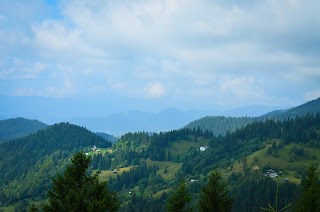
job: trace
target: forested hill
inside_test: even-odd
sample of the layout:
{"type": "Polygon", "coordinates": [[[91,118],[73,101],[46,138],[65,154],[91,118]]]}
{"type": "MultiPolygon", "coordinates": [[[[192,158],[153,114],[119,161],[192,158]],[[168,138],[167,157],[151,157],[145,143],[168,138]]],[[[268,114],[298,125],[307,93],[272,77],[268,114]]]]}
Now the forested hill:
{"type": "Polygon", "coordinates": [[[185,126],[185,128],[194,129],[200,128],[202,130],[208,130],[212,132],[216,135],[225,135],[228,131],[233,132],[238,129],[244,128],[247,124],[268,119],[278,119],[282,120],[288,118],[294,118],[300,116],[304,116],[308,114],[314,114],[320,113],[320,98],[313,100],[301,105],[290,109],[284,110],[277,110],[266,114],[259,117],[235,117],[213,116],[208,116],[194,121],[185,126]]]}
{"type": "Polygon", "coordinates": [[[190,129],[186,128],[163,133],[150,134],[142,132],[125,134],[113,145],[112,150],[102,154],[93,154],[92,168],[101,170],[102,179],[108,179],[109,188],[116,191],[122,198],[124,205],[121,211],[165,211],[166,193],[170,192],[178,178],[184,177],[189,182],[188,186],[193,198],[191,205],[197,207],[197,200],[201,187],[205,183],[207,174],[216,169],[221,170],[227,181],[235,202],[233,211],[259,211],[261,207],[266,207],[269,202],[274,203],[276,188],[276,182],[264,175],[269,168],[282,173],[279,189],[279,208],[294,201],[297,196],[298,187],[297,186],[310,163],[317,161],[320,156],[319,142],[320,136],[320,115],[308,116],[287,120],[279,121],[271,120],[255,122],[224,136],[215,136],[208,131],[204,132],[198,129],[190,129]],[[128,192],[133,192],[137,195],[128,196],[128,192]],[[115,168],[119,168],[117,173],[112,172],[115,168]],[[252,169],[257,165],[257,171],[252,169]],[[204,151],[199,148],[204,147],[204,151]],[[290,179],[284,182],[286,178],[290,179]]]}
{"type": "Polygon", "coordinates": [[[262,116],[262,118],[273,118],[277,119],[294,118],[298,116],[303,116],[309,113],[311,114],[315,114],[320,112],[320,98],[313,100],[301,105],[290,109],[284,110],[279,110],[268,113],[262,116]]]}
{"type": "Polygon", "coordinates": [[[119,139],[114,136],[106,133],[100,132],[96,132],[96,136],[97,135],[113,143],[117,141],[119,139]]]}
{"type": "Polygon", "coordinates": [[[191,129],[195,129],[199,128],[202,130],[207,130],[213,132],[214,135],[225,135],[229,130],[229,132],[233,132],[236,130],[241,128],[254,121],[255,120],[249,117],[234,117],[214,116],[206,116],[206,117],[196,120],[188,124],[185,128],[191,129]]]}
{"type": "Polygon", "coordinates": [[[320,159],[320,114],[314,116],[310,115],[293,119],[280,121],[271,120],[255,122],[224,136],[214,136],[212,132],[185,128],[168,132],[151,134],[146,132],[129,133],[124,135],[110,149],[101,149],[101,147],[110,147],[110,143],[84,128],[66,123],[56,124],[31,135],[4,143],[0,145],[0,204],[5,205],[13,205],[27,199],[27,203],[44,200],[47,196],[47,191],[51,184],[51,178],[64,168],[72,154],[80,150],[86,150],[96,144],[100,151],[93,151],[87,152],[92,159],[90,170],[101,170],[100,179],[107,180],[110,190],[116,191],[120,197],[122,211],[165,211],[167,197],[175,186],[178,180],[183,177],[188,182],[188,189],[192,195],[191,205],[197,207],[197,202],[201,188],[206,182],[208,174],[213,170],[217,169],[221,171],[235,201],[233,211],[259,211],[261,207],[274,202],[276,190],[276,183],[269,177],[264,177],[265,170],[272,169],[282,174],[279,189],[279,208],[293,201],[297,196],[298,186],[292,182],[299,183],[309,164],[320,159]],[[286,177],[291,182],[283,182],[286,177]],[[259,169],[253,170],[256,165],[259,169]]]}
{"type": "Polygon", "coordinates": [[[25,136],[47,127],[47,125],[39,121],[35,120],[31,120],[23,118],[11,118],[13,119],[1,120],[0,121],[0,142],[25,136]]]}
{"type": "Polygon", "coordinates": [[[72,154],[81,150],[86,150],[95,145],[98,147],[110,147],[111,143],[82,127],[66,123],[60,123],[48,127],[28,136],[5,142],[0,144],[0,204],[11,204],[23,199],[32,198],[46,198],[46,191],[49,187],[51,183],[51,178],[61,171],[72,154]]]}

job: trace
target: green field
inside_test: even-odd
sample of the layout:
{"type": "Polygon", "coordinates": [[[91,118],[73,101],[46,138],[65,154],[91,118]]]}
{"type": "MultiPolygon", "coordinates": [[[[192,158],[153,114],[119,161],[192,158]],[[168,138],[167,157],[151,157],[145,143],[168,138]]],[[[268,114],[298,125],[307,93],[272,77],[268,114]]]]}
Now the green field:
{"type": "Polygon", "coordinates": [[[101,171],[101,173],[99,175],[99,179],[102,181],[107,181],[112,177],[116,177],[118,173],[119,174],[122,174],[124,171],[129,172],[131,168],[137,167],[135,166],[128,166],[130,167],[126,167],[117,169],[117,173],[113,173],[115,172],[111,170],[101,171]]]}
{"type": "MultiPolygon", "coordinates": [[[[262,168],[265,166],[269,166],[277,171],[281,170],[283,174],[279,176],[284,179],[287,178],[292,182],[300,185],[301,177],[301,170],[305,170],[309,167],[311,163],[316,163],[320,160],[317,159],[320,158],[320,149],[316,148],[305,147],[300,144],[290,144],[279,148],[276,155],[268,154],[268,149],[271,145],[270,140],[263,149],[261,149],[246,157],[247,163],[248,168],[250,168],[251,173],[256,172],[260,175],[264,175],[262,168]],[[294,157],[292,150],[294,148],[304,148],[304,156],[298,157],[294,157]],[[259,170],[251,170],[255,165],[259,167],[259,170]]],[[[226,178],[231,175],[232,172],[244,174],[244,165],[243,160],[241,162],[237,161],[234,162],[231,167],[223,172],[223,176],[226,178]]],[[[275,141],[277,143],[282,142],[279,140],[271,140],[271,142],[275,141]]]]}
{"type": "Polygon", "coordinates": [[[172,155],[173,156],[178,155],[182,155],[187,153],[191,151],[192,150],[201,148],[199,147],[202,146],[207,146],[208,144],[208,140],[202,139],[203,138],[198,138],[198,142],[184,140],[178,141],[180,142],[175,142],[171,144],[170,148],[166,148],[166,152],[170,151],[172,155]]]}
{"type": "Polygon", "coordinates": [[[169,161],[152,161],[149,159],[146,160],[147,165],[158,165],[159,167],[159,171],[158,169],[157,174],[164,178],[164,179],[168,181],[173,179],[175,177],[175,173],[181,168],[182,164],[183,163],[177,163],[169,161]],[[164,173],[165,169],[167,169],[167,173],[164,173]]]}

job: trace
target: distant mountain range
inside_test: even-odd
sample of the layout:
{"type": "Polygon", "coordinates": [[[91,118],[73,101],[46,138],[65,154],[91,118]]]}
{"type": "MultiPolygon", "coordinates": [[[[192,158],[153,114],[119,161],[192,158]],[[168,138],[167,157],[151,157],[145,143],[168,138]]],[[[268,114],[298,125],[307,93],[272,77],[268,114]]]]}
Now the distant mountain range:
{"type": "MultiPolygon", "coordinates": [[[[129,105],[133,105],[140,110],[128,110],[129,106],[121,99],[115,99],[110,96],[110,100],[90,98],[83,101],[79,99],[69,98],[53,98],[39,97],[17,96],[0,96],[1,105],[0,114],[1,119],[6,119],[16,117],[24,117],[30,119],[36,119],[48,124],[52,124],[62,122],[68,122],[87,127],[90,131],[102,132],[118,136],[128,132],[137,131],[143,131],[156,132],[165,131],[182,128],[192,121],[207,116],[234,116],[238,117],[247,116],[253,117],[261,115],[274,110],[289,108],[285,106],[276,106],[254,105],[244,107],[229,109],[222,108],[221,106],[216,106],[209,110],[200,111],[198,110],[187,110],[183,111],[172,107],[158,112],[144,112],[145,106],[141,105],[137,100],[131,99],[129,105]]],[[[163,106],[154,103],[153,110],[158,111],[163,106]]]]}
{"type": "MultiPolygon", "coordinates": [[[[288,109],[288,107],[284,106],[251,105],[243,107],[225,110],[208,110],[204,111],[192,110],[183,111],[176,108],[168,108],[160,112],[146,112],[135,110],[124,112],[112,112],[109,107],[102,104],[94,104],[89,101],[84,103],[74,99],[58,99],[38,97],[16,97],[0,96],[1,103],[3,103],[0,112],[0,117],[6,118],[19,117],[23,117],[40,120],[46,123],[51,124],[65,121],[86,127],[92,131],[98,132],[102,132],[118,136],[128,132],[139,131],[157,132],[183,128],[191,122],[196,125],[196,120],[206,117],[221,116],[230,117],[250,117],[273,118],[281,119],[287,117],[293,117],[297,115],[303,115],[308,112],[319,111],[319,99],[307,103],[300,106],[288,109]],[[81,109],[76,105],[81,105],[82,108],[91,108],[84,114],[81,113],[81,109]],[[25,101],[25,105],[20,103],[25,101]]],[[[207,117],[205,122],[209,121],[207,117]]],[[[121,110],[122,106],[117,109],[121,110]]]]}
{"type": "Polygon", "coordinates": [[[213,111],[199,111],[195,110],[183,111],[176,108],[168,108],[158,113],[145,112],[139,111],[131,111],[123,113],[118,113],[103,117],[80,117],[72,118],[70,122],[83,126],[85,126],[92,130],[105,132],[116,135],[121,135],[128,132],[139,131],[157,132],[178,129],[197,119],[207,116],[221,116],[240,117],[247,116],[253,117],[264,114],[273,110],[286,107],[275,106],[253,105],[251,106],[243,107],[220,112],[212,110],[213,111]]]}

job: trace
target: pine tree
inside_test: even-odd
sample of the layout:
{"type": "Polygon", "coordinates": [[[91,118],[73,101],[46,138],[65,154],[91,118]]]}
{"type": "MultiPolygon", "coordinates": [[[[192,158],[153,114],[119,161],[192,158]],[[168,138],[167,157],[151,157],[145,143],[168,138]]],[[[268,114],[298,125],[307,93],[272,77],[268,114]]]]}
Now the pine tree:
{"type": "Polygon", "coordinates": [[[221,181],[221,176],[220,172],[216,171],[214,171],[209,175],[209,179],[207,184],[202,190],[199,201],[200,211],[223,212],[231,211],[233,200],[228,196],[228,192],[225,185],[221,181]]]}
{"type": "Polygon", "coordinates": [[[28,210],[28,212],[38,212],[39,211],[37,207],[33,204],[32,203],[28,210]]]}
{"type": "Polygon", "coordinates": [[[191,200],[191,197],[189,193],[187,192],[185,182],[183,181],[181,181],[179,185],[174,194],[170,197],[169,198],[167,204],[167,210],[170,212],[177,212],[190,211],[186,208],[186,204],[191,200]]]}
{"type": "Polygon", "coordinates": [[[88,176],[86,173],[90,162],[90,158],[86,156],[83,152],[79,152],[72,157],[70,166],[68,165],[63,175],[58,175],[53,181],[52,190],[48,192],[49,199],[43,206],[43,211],[73,211],[77,212],[98,211],[117,211],[119,207],[118,200],[116,194],[108,191],[106,184],[106,182],[100,183],[98,177],[98,172],[93,176],[88,176]]]}
{"type": "Polygon", "coordinates": [[[320,211],[320,186],[317,174],[317,169],[315,164],[311,164],[311,165],[308,171],[307,176],[301,183],[302,187],[301,191],[295,211],[300,212],[309,212],[320,211]]]}

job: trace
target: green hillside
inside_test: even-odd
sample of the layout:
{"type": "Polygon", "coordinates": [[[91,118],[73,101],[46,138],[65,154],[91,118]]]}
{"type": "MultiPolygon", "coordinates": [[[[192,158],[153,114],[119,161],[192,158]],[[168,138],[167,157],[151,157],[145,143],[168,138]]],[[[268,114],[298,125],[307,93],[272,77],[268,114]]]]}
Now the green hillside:
{"type": "Polygon", "coordinates": [[[1,142],[25,136],[47,127],[47,125],[43,123],[36,120],[31,120],[23,118],[12,118],[14,119],[0,120],[0,142],[1,142]]]}
{"type": "Polygon", "coordinates": [[[268,119],[273,119],[282,120],[288,118],[294,118],[298,116],[304,116],[308,114],[314,114],[320,113],[320,98],[313,100],[299,106],[284,110],[277,110],[266,114],[259,117],[235,117],[213,116],[207,116],[196,120],[192,122],[185,126],[185,128],[194,129],[199,129],[204,131],[207,130],[211,132],[215,135],[224,135],[228,132],[233,132],[244,127],[248,124],[253,122],[262,121],[268,119]]]}
{"type": "Polygon", "coordinates": [[[233,132],[228,132],[224,135],[214,135],[212,132],[185,128],[163,133],[155,133],[139,132],[124,134],[110,149],[110,143],[83,128],[64,123],[52,126],[26,137],[11,141],[9,146],[6,142],[0,145],[0,171],[7,174],[1,177],[1,188],[4,192],[0,198],[2,204],[6,206],[18,204],[20,200],[27,199],[28,203],[32,201],[40,201],[46,198],[46,188],[50,187],[50,177],[61,171],[72,153],[83,149],[92,159],[90,166],[91,173],[101,170],[100,179],[108,182],[109,189],[117,192],[120,198],[121,206],[120,211],[157,211],[164,211],[166,206],[166,200],[181,178],[188,182],[188,189],[192,195],[191,205],[197,205],[201,187],[205,184],[209,173],[213,170],[221,170],[223,178],[229,185],[230,193],[235,200],[233,211],[256,211],[266,204],[274,201],[276,181],[268,176],[264,176],[267,170],[272,169],[279,175],[279,190],[281,194],[279,198],[279,207],[294,201],[299,191],[299,184],[310,164],[319,160],[320,154],[320,114],[314,116],[310,115],[281,121],[269,120],[251,123],[233,132]],[[97,146],[96,150],[91,149],[93,145],[97,146]],[[249,193],[255,193],[255,195],[243,195],[249,193]],[[259,169],[253,170],[256,165],[259,169]]]}
{"type": "Polygon", "coordinates": [[[273,118],[277,119],[294,118],[298,116],[303,116],[308,114],[315,114],[320,112],[320,98],[313,100],[301,105],[285,110],[280,110],[271,112],[266,114],[261,117],[263,118],[273,118]]]}
{"type": "MultiPolygon", "coordinates": [[[[316,162],[320,156],[319,152],[320,142],[320,115],[309,116],[283,121],[268,120],[263,122],[255,122],[224,136],[215,136],[207,131],[186,129],[151,135],[142,132],[126,134],[113,146],[113,152],[103,155],[93,157],[98,164],[95,166],[103,169],[102,164],[105,158],[110,161],[108,169],[112,170],[118,169],[117,175],[110,171],[105,172],[106,180],[109,180],[109,186],[114,190],[118,191],[123,198],[123,208],[129,202],[134,205],[127,194],[132,190],[143,197],[142,202],[152,201],[145,197],[159,198],[151,202],[162,201],[166,193],[170,191],[180,177],[184,177],[188,182],[192,179],[200,181],[189,186],[196,199],[200,188],[210,171],[217,169],[222,170],[224,179],[228,181],[235,197],[241,198],[237,192],[247,186],[248,180],[263,178],[263,188],[270,186],[274,188],[275,182],[269,176],[264,179],[265,169],[273,169],[277,172],[281,171],[282,184],[287,177],[288,179],[285,184],[280,186],[284,193],[288,186],[296,192],[290,193],[285,193],[281,202],[282,206],[294,199],[301,179],[310,163],[316,162]],[[253,173],[251,168],[255,165],[259,167],[259,171],[253,173]],[[206,147],[206,151],[200,151],[200,146],[206,147]]],[[[266,202],[275,200],[271,189],[267,191],[259,189],[259,184],[255,184],[255,189],[267,195],[261,197],[260,204],[247,206],[249,211],[255,211],[266,202]]],[[[235,204],[235,208],[240,206],[235,204]]]]}
{"type": "Polygon", "coordinates": [[[51,178],[55,176],[57,172],[61,172],[68,162],[71,155],[81,150],[86,150],[94,145],[98,147],[110,147],[111,143],[89,131],[84,128],[67,123],[61,123],[48,127],[26,137],[19,138],[11,141],[0,144],[0,191],[0,206],[10,205],[26,199],[39,200],[46,198],[46,190],[51,186],[51,178]]]}
{"type": "Polygon", "coordinates": [[[299,143],[293,143],[285,145],[282,140],[272,139],[267,141],[265,147],[259,150],[244,158],[240,161],[235,162],[228,167],[224,172],[224,177],[228,177],[233,173],[231,172],[237,173],[262,176],[268,171],[266,170],[272,169],[277,172],[281,180],[288,180],[299,185],[304,172],[310,165],[312,163],[318,163],[320,156],[320,149],[318,148],[309,147],[299,143]]]}

